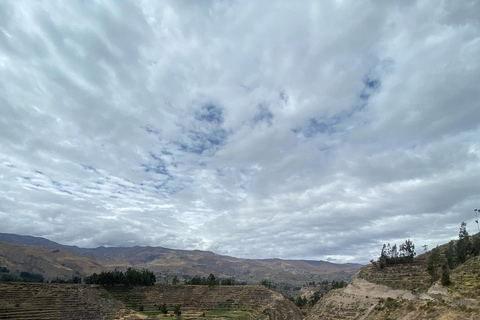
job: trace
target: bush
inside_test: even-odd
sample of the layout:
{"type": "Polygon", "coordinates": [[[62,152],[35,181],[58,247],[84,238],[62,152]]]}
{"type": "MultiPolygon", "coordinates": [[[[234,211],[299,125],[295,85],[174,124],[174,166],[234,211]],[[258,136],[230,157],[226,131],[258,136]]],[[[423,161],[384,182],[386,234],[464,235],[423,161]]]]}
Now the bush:
{"type": "Polygon", "coordinates": [[[181,306],[180,305],[176,305],[175,307],[174,305],[174,313],[175,315],[180,316],[182,313],[180,309],[181,309],[181,306]]]}

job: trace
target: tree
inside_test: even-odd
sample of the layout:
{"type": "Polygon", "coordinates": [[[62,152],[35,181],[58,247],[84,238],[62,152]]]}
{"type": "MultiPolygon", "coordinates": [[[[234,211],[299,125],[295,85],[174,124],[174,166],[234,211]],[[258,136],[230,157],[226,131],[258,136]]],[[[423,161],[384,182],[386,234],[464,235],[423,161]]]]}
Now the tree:
{"type": "Polygon", "coordinates": [[[311,300],[309,302],[310,306],[314,306],[320,299],[322,296],[322,294],[318,291],[314,293],[310,299],[311,300]]]}
{"type": "Polygon", "coordinates": [[[455,265],[455,251],[454,240],[450,241],[446,250],[445,251],[445,256],[447,264],[447,266],[450,268],[448,269],[453,269],[455,265]]]}
{"type": "Polygon", "coordinates": [[[451,284],[450,277],[450,272],[448,266],[444,263],[442,266],[442,275],[441,279],[442,285],[447,286],[451,284]]]}
{"type": "Polygon", "coordinates": [[[403,258],[402,261],[409,262],[413,261],[414,258],[416,254],[415,250],[415,246],[411,240],[409,239],[407,240],[406,240],[404,244],[400,245],[400,257],[403,258]]]}
{"type": "Polygon", "coordinates": [[[174,276],[174,278],[172,280],[172,285],[177,285],[179,282],[178,278],[176,277],[178,276],[174,276]]]}
{"type": "Polygon", "coordinates": [[[300,296],[295,300],[295,304],[300,307],[302,307],[306,305],[308,301],[307,300],[305,297],[300,297],[300,296]]]}
{"type": "Polygon", "coordinates": [[[207,279],[207,284],[210,288],[211,287],[217,284],[216,281],[216,279],[214,275],[212,274],[211,273],[207,279]]]}
{"type": "Polygon", "coordinates": [[[466,260],[468,255],[471,254],[472,249],[472,245],[469,238],[469,235],[466,229],[466,223],[462,221],[459,233],[459,239],[457,243],[456,249],[457,257],[459,263],[464,263],[466,260]]]}
{"type": "Polygon", "coordinates": [[[226,279],[222,279],[220,282],[221,285],[235,285],[235,279],[233,278],[228,278],[226,279]]]}
{"type": "Polygon", "coordinates": [[[265,279],[263,279],[261,283],[261,285],[265,286],[267,288],[271,288],[271,282],[269,280],[265,279]]]}
{"type": "Polygon", "coordinates": [[[182,314],[181,309],[181,305],[175,305],[174,308],[174,313],[177,317],[181,315],[182,314]]]}
{"type": "Polygon", "coordinates": [[[438,269],[440,262],[440,250],[437,246],[437,248],[433,249],[428,257],[427,264],[427,271],[431,277],[431,281],[432,283],[438,280],[440,276],[439,277],[438,269]]]}
{"type": "Polygon", "coordinates": [[[474,256],[476,256],[480,255],[480,236],[476,236],[474,241],[473,244],[472,252],[474,256]]]}
{"type": "Polygon", "coordinates": [[[168,311],[167,307],[165,303],[162,304],[158,306],[159,311],[163,313],[163,314],[167,314],[168,312],[168,311]]]}

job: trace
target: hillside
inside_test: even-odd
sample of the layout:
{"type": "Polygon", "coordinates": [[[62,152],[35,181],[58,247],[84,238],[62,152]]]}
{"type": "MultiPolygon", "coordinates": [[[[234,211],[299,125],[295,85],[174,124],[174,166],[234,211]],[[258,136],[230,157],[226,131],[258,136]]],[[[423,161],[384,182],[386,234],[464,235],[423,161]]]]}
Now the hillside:
{"type": "Polygon", "coordinates": [[[21,283],[0,283],[0,319],[22,319],[41,320],[48,319],[52,320],[69,319],[140,319],[135,312],[126,308],[121,302],[109,298],[108,292],[98,286],[88,286],[68,284],[21,283]]]}
{"type": "MultiPolygon", "coordinates": [[[[116,247],[80,248],[73,246],[65,246],[43,238],[0,233],[0,241],[26,246],[36,246],[29,249],[23,249],[17,255],[16,259],[3,257],[7,264],[13,268],[25,268],[31,262],[40,262],[52,261],[52,270],[57,270],[59,264],[52,255],[54,249],[63,254],[67,252],[71,254],[69,262],[73,271],[82,274],[89,274],[88,270],[115,269],[125,269],[131,266],[140,269],[146,268],[156,273],[158,283],[169,283],[174,276],[183,277],[192,277],[196,275],[207,276],[212,273],[221,278],[233,277],[239,282],[244,282],[250,284],[258,284],[264,279],[268,279],[284,288],[301,287],[305,282],[327,280],[351,280],[361,266],[356,264],[336,264],[323,261],[290,260],[272,259],[241,259],[198,250],[177,250],[158,247],[116,247]],[[73,268],[75,261],[79,265],[78,269],[73,268]],[[26,256],[21,259],[19,258],[22,253],[26,256]],[[42,259],[43,254],[50,258],[42,259]],[[90,261],[88,267],[86,261],[90,261]],[[38,254],[34,252],[38,249],[38,254]]],[[[44,265],[40,268],[47,272],[48,267],[44,265]]]]}
{"type": "Polygon", "coordinates": [[[64,249],[51,249],[0,242],[0,266],[5,267],[15,272],[16,270],[39,274],[43,275],[46,279],[52,279],[57,277],[65,279],[75,276],[85,276],[94,273],[98,273],[106,269],[102,265],[86,257],[76,254],[64,249]]]}
{"type": "MultiPolygon", "coordinates": [[[[314,306],[306,319],[310,320],[323,319],[396,319],[400,320],[427,319],[480,319],[480,256],[472,257],[465,262],[458,265],[450,271],[451,284],[443,287],[440,280],[433,283],[427,269],[429,256],[433,253],[430,251],[415,258],[413,262],[388,265],[381,269],[371,264],[360,269],[353,280],[346,288],[332,291],[327,294],[314,306]]],[[[443,257],[447,244],[439,247],[443,257]]]]}
{"type": "Polygon", "coordinates": [[[256,319],[301,320],[301,312],[295,305],[277,293],[262,286],[217,286],[213,287],[203,286],[161,286],[157,285],[152,287],[135,287],[131,288],[117,287],[108,288],[111,296],[123,302],[128,306],[138,310],[141,305],[144,313],[152,315],[158,314],[158,306],[162,304],[169,306],[181,305],[182,311],[194,320],[203,313],[207,315],[223,314],[229,319],[256,319]]]}
{"type": "Polygon", "coordinates": [[[112,287],[104,287],[92,285],[57,284],[35,283],[0,283],[0,319],[83,319],[87,320],[106,319],[121,319],[172,318],[174,306],[181,305],[182,319],[253,319],[276,320],[301,320],[301,313],[299,309],[279,294],[262,286],[218,286],[214,287],[200,286],[163,286],[137,287],[129,288],[120,286],[112,287]],[[163,316],[158,307],[163,303],[167,306],[168,314],[163,316]]]}

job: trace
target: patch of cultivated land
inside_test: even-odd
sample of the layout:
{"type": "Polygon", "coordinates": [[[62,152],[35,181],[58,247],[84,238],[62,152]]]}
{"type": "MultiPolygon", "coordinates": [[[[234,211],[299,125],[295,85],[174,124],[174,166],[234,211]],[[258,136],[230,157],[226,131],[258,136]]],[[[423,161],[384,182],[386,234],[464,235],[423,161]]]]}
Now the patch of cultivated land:
{"type": "Polygon", "coordinates": [[[206,318],[251,319],[301,319],[301,312],[295,305],[279,294],[262,286],[216,286],[212,287],[204,286],[161,286],[157,285],[150,287],[136,287],[128,288],[119,286],[108,289],[112,297],[122,301],[127,306],[139,311],[143,309],[143,314],[161,316],[159,305],[166,304],[169,311],[169,315],[173,314],[174,305],[181,305],[182,315],[185,318],[195,319],[206,318]]]}
{"type": "Polygon", "coordinates": [[[118,286],[107,288],[95,285],[60,284],[38,283],[0,283],[0,319],[43,319],[47,320],[62,319],[142,319],[146,318],[155,319],[172,319],[174,306],[181,305],[182,319],[244,319],[301,320],[301,312],[297,307],[277,293],[261,286],[218,286],[214,287],[200,286],[170,286],[128,287],[118,286]],[[158,306],[164,303],[168,306],[168,314],[164,315],[160,312],[158,306]]]}
{"type": "Polygon", "coordinates": [[[56,284],[38,283],[0,283],[0,319],[40,319],[44,320],[69,319],[138,319],[132,311],[127,309],[121,302],[110,299],[108,292],[99,286],[91,285],[56,284]]]}

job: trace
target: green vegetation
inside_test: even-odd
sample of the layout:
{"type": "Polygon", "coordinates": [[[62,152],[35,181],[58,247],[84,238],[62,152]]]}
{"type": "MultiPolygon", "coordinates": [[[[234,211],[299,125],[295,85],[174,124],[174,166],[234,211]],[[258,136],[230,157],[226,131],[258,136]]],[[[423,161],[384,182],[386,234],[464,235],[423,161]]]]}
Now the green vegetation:
{"type": "Polygon", "coordinates": [[[459,232],[459,240],[455,243],[454,241],[450,241],[447,247],[443,251],[444,257],[442,257],[441,249],[437,247],[430,252],[428,259],[427,271],[431,278],[432,283],[440,279],[443,285],[447,286],[451,284],[450,275],[450,270],[452,270],[456,267],[464,263],[471,258],[480,254],[480,236],[476,236],[472,241],[466,229],[466,223],[462,221],[459,232]]]}
{"type": "Polygon", "coordinates": [[[342,280],[341,281],[337,281],[333,280],[331,283],[331,289],[337,289],[345,287],[349,284],[348,283],[342,280]]]}
{"type": "Polygon", "coordinates": [[[182,314],[181,310],[181,306],[179,305],[175,305],[174,308],[174,313],[176,316],[180,316],[182,314]]]}
{"type": "Polygon", "coordinates": [[[44,278],[43,275],[23,271],[18,274],[14,274],[7,271],[8,272],[3,272],[0,276],[0,281],[7,282],[44,282],[44,278]]]}
{"type": "Polygon", "coordinates": [[[122,284],[130,286],[139,285],[146,286],[150,286],[155,284],[156,278],[153,272],[146,270],[138,271],[132,268],[128,268],[126,272],[124,273],[118,270],[103,272],[99,274],[94,273],[94,274],[84,279],[87,284],[94,284],[107,285],[112,286],[116,284],[122,284]]]}
{"type": "Polygon", "coordinates": [[[74,276],[70,279],[66,279],[68,280],[58,278],[58,277],[50,281],[50,283],[64,283],[77,284],[81,283],[81,278],[77,276],[74,276]]]}
{"type": "Polygon", "coordinates": [[[430,254],[427,261],[427,271],[431,278],[432,283],[438,280],[440,277],[439,271],[438,271],[441,264],[440,257],[440,250],[437,246],[437,248],[433,249],[430,254]]]}
{"type": "Polygon", "coordinates": [[[387,245],[383,245],[380,256],[377,262],[371,261],[374,265],[379,267],[381,269],[385,268],[386,265],[393,264],[408,263],[412,262],[416,254],[415,250],[415,246],[412,241],[409,239],[402,244],[397,249],[397,245],[390,246],[389,242],[387,245]]]}
{"type": "Polygon", "coordinates": [[[323,295],[319,292],[315,292],[312,296],[309,301],[309,305],[312,306],[313,306],[320,300],[323,295]]]}
{"type": "Polygon", "coordinates": [[[210,287],[214,286],[218,284],[218,282],[213,274],[210,274],[208,278],[207,279],[207,285],[210,287]]]}
{"type": "Polygon", "coordinates": [[[299,306],[297,307],[302,307],[307,305],[308,301],[307,301],[306,297],[297,297],[297,299],[295,301],[295,305],[299,306]]]}
{"type": "Polygon", "coordinates": [[[450,275],[450,270],[449,270],[447,265],[445,264],[443,264],[442,267],[442,275],[441,279],[442,285],[447,286],[451,284],[450,275]]]}
{"type": "Polygon", "coordinates": [[[164,303],[160,305],[159,304],[158,309],[161,313],[166,314],[168,313],[168,311],[167,307],[165,303],[164,303]]]}
{"type": "Polygon", "coordinates": [[[267,288],[271,288],[272,284],[269,280],[265,279],[264,278],[261,282],[261,285],[265,286],[267,288]]]}
{"type": "Polygon", "coordinates": [[[218,279],[212,274],[210,274],[208,278],[198,276],[198,275],[195,276],[189,280],[185,279],[184,283],[187,285],[206,285],[210,286],[221,285],[235,285],[236,283],[235,278],[231,277],[232,278],[218,279]]]}

